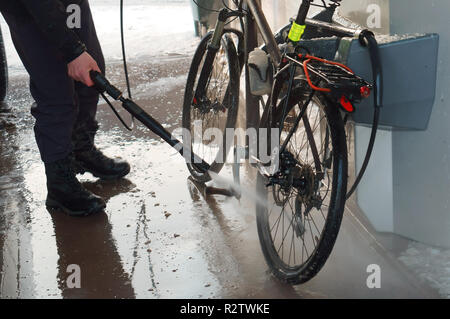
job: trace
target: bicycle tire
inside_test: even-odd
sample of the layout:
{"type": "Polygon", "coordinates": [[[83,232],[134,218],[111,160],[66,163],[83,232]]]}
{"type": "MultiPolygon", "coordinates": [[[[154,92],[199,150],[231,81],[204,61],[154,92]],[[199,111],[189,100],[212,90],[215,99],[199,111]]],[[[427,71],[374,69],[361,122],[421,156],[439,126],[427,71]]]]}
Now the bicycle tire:
{"type": "MultiPolygon", "coordinates": [[[[273,232],[274,226],[270,226],[269,197],[270,191],[267,186],[269,180],[264,176],[258,173],[257,182],[257,193],[261,200],[256,206],[257,231],[264,257],[271,271],[279,280],[295,285],[305,283],[314,277],[322,268],[329,256],[335,244],[343,216],[347,184],[347,172],[348,168],[346,139],[343,121],[337,105],[334,105],[323,96],[316,96],[314,102],[321,108],[330,134],[326,134],[331,141],[332,151],[330,157],[332,164],[331,190],[329,194],[329,205],[326,219],[322,214],[324,221],[324,227],[321,236],[311,239],[319,241],[309,257],[303,262],[304,247],[302,245],[302,262],[298,265],[290,265],[291,253],[288,262],[284,261],[276,246],[273,232]]],[[[293,103],[297,104],[305,99],[305,94],[300,91],[291,94],[298,99],[293,103]]],[[[294,232],[294,214],[291,220],[293,236],[294,240],[294,233],[298,238],[298,234],[294,232]]],[[[306,231],[302,229],[303,233],[303,240],[307,239],[306,231]]],[[[314,232],[310,222],[310,232],[314,232]]],[[[294,264],[295,264],[295,245],[294,243],[294,264]]],[[[283,106],[284,99],[278,104],[283,106]]],[[[295,226],[295,231],[301,227],[295,226]]],[[[276,124],[271,127],[280,127],[276,124]]],[[[287,236],[285,234],[282,244],[287,236]]],[[[329,143],[325,138],[324,143],[329,143]]],[[[283,225],[285,223],[283,214],[283,225]]],[[[295,205],[297,211],[297,201],[295,205]]]]}
{"type": "MultiPolygon", "coordinates": [[[[239,101],[239,84],[240,80],[239,73],[240,72],[237,51],[234,43],[231,37],[224,33],[221,43],[221,48],[219,52],[223,49],[228,63],[229,87],[224,94],[223,101],[228,100],[227,115],[224,132],[228,128],[234,129],[236,124],[239,101]]],[[[201,65],[209,44],[214,33],[211,31],[205,35],[198,46],[193,58],[187,80],[183,106],[182,124],[183,130],[190,133],[189,141],[183,134],[183,142],[192,146],[191,112],[193,109],[193,104],[196,81],[197,77],[202,70],[201,65]]],[[[224,167],[226,157],[232,145],[227,145],[226,140],[226,134],[223,134],[222,146],[223,148],[223,157],[218,161],[219,155],[213,156],[215,159],[209,163],[211,167],[210,171],[217,173],[224,167]]],[[[204,183],[211,180],[209,174],[198,170],[187,160],[187,166],[193,178],[197,181],[204,183]]],[[[191,150],[196,152],[195,147],[191,150]]],[[[201,157],[203,154],[196,154],[201,157]]],[[[213,69],[214,65],[210,67],[213,69]]]]}
{"type": "Polygon", "coordinates": [[[3,35],[1,29],[0,30],[0,102],[3,102],[6,96],[8,84],[8,71],[7,62],[4,44],[3,35]]]}

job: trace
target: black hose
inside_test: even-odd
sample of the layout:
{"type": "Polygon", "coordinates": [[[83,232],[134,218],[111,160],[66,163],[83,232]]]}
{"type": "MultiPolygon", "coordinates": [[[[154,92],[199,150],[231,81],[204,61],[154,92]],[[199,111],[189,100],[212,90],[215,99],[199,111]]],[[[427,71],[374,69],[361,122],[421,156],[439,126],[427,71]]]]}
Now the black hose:
{"type": "MultiPolygon", "coordinates": [[[[132,99],[132,96],[130,83],[127,63],[126,54],[125,44],[124,25],[124,7],[123,0],[120,0],[120,19],[121,39],[122,55],[124,72],[125,74],[126,83],[128,96],[129,99],[132,99]]],[[[131,132],[134,126],[134,116],[131,117],[131,126],[126,125],[124,121],[118,116],[123,125],[131,132]]],[[[115,110],[115,114],[118,115],[116,111],[115,110]]],[[[110,102],[108,104],[111,106],[110,102]]]]}
{"type": "Polygon", "coordinates": [[[116,116],[127,130],[130,131],[132,131],[132,127],[131,129],[125,122],[117,111],[109,100],[104,93],[101,93],[102,98],[104,99],[116,116]]]}
{"type": "Polygon", "coordinates": [[[373,80],[374,92],[373,90],[374,98],[374,113],[372,129],[368,147],[364,161],[360,171],[355,180],[354,184],[348,192],[345,198],[349,199],[355,191],[362,179],[367,169],[373,150],[379,123],[380,111],[383,104],[383,76],[381,60],[378,44],[373,33],[367,30],[361,32],[359,40],[362,45],[368,47],[372,66],[373,80]]]}
{"type": "Polygon", "coordinates": [[[121,38],[122,54],[123,60],[123,64],[126,81],[128,96],[129,99],[132,99],[132,97],[130,85],[129,76],[126,57],[125,43],[124,32],[124,17],[123,10],[124,12],[123,4],[123,0],[120,0],[120,20],[121,38]]]}
{"type": "MultiPolygon", "coordinates": [[[[124,34],[124,27],[123,0],[120,0],[120,19],[121,39],[122,53],[123,61],[123,65],[126,81],[128,95],[129,99],[132,99],[131,89],[130,85],[128,69],[126,57],[125,43],[124,34]]],[[[106,94],[101,93],[102,97],[112,110],[116,116],[123,125],[127,130],[132,131],[134,126],[134,117],[132,114],[132,121],[131,126],[128,126],[119,114],[112,104],[105,95],[106,94]]]]}

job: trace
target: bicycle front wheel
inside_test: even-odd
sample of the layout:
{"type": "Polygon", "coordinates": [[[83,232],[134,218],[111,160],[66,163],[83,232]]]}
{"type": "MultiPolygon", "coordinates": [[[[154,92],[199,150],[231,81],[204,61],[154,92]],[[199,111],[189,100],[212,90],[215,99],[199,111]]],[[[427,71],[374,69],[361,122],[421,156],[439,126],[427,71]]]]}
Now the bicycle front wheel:
{"type": "MultiPolygon", "coordinates": [[[[184,143],[191,146],[191,150],[211,166],[210,171],[219,173],[224,164],[232,143],[227,143],[227,128],[235,129],[239,100],[239,65],[237,52],[232,38],[228,35],[224,34],[221,41],[221,45],[210,65],[205,65],[205,60],[213,33],[209,32],[202,40],[197,49],[192,62],[187,81],[184,99],[182,122],[184,143]],[[203,96],[196,98],[195,94],[201,73],[204,68],[211,70],[204,92],[203,96]]],[[[211,179],[208,173],[200,171],[187,160],[187,166],[194,179],[200,182],[206,182],[211,179]]]]}
{"type": "MultiPolygon", "coordinates": [[[[287,141],[286,153],[280,155],[279,168],[283,171],[275,182],[260,174],[257,179],[257,190],[261,201],[256,208],[258,233],[263,253],[270,268],[276,277],[291,284],[301,284],[313,278],[321,269],[332,251],[341,223],[344,209],[347,184],[347,149],[343,122],[337,106],[330,103],[321,96],[316,96],[310,103],[304,116],[300,117],[303,104],[310,99],[305,85],[298,91],[291,94],[297,99],[281,120],[275,120],[271,126],[278,128],[283,125],[280,135],[280,146],[287,141]],[[295,125],[297,119],[301,119],[298,126],[295,125]],[[289,137],[291,130],[293,134],[289,137]]],[[[278,110],[284,105],[284,99],[280,99],[278,110]]]]}

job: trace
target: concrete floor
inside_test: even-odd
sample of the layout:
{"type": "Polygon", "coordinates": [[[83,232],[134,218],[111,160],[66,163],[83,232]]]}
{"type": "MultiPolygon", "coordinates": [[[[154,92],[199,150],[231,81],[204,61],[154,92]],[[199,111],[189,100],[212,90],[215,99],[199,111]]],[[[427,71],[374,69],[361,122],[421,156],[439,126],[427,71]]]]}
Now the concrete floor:
{"type": "MultiPolygon", "coordinates": [[[[71,218],[57,212],[50,214],[44,204],[46,193],[44,172],[33,137],[33,120],[28,110],[32,102],[27,91],[27,76],[16,75],[11,78],[8,105],[12,111],[0,115],[0,247],[0,298],[7,298],[299,298],[439,298],[438,292],[420,280],[397,259],[397,252],[407,247],[408,241],[396,236],[375,233],[352,200],[348,202],[339,236],[333,252],[323,269],[314,279],[304,285],[292,286],[281,283],[270,275],[260,249],[255,224],[254,203],[248,199],[237,200],[220,196],[206,198],[188,179],[189,174],[183,159],[139,124],[131,134],[123,128],[106,105],[100,105],[98,116],[101,127],[96,143],[106,154],[127,159],[132,167],[131,173],[123,180],[112,182],[101,182],[86,174],[80,178],[86,187],[107,200],[108,207],[104,213],[86,218],[71,218]],[[381,272],[381,289],[369,289],[366,284],[368,275],[367,267],[372,264],[380,265],[381,272]],[[81,289],[67,289],[68,267],[72,263],[81,267],[81,289]]],[[[179,126],[184,85],[191,56],[169,54],[157,60],[151,59],[130,66],[136,101],[171,130],[179,126]]],[[[125,87],[121,74],[120,64],[109,64],[109,78],[120,87],[125,87]]],[[[254,189],[255,171],[247,165],[242,165],[244,187],[254,189]]],[[[231,177],[231,169],[227,165],[222,175],[231,177]]]]}
{"type": "MultiPolygon", "coordinates": [[[[32,101],[28,92],[28,80],[12,47],[4,22],[0,21],[5,37],[11,76],[7,106],[12,111],[2,112],[5,106],[0,107],[0,298],[307,298],[434,298],[446,295],[431,287],[398,259],[411,244],[409,240],[394,235],[375,233],[352,199],[348,201],[340,233],[333,253],[320,273],[308,283],[294,287],[281,283],[270,275],[261,252],[256,231],[254,202],[249,198],[238,200],[218,196],[206,198],[188,179],[189,175],[183,159],[141,125],[137,125],[132,133],[126,131],[105,104],[99,107],[98,118],[101,126],[96,143],[107,155],[125,157],[133,167],[126,179],[113,182],[102,182],[85,173],[81,178],[84,185],[107,200],[108,207],[104,213],[83,219],[71,218],[57,212],[49,214],[44,205],[46,195],[44,171],[33,136],[33,119],[29,113],[32,101]],[[368,276],[367,266],[377,264],[381,271],[381,289],[369,289],[366,284],[368,276]],[[68,289],[67,282],[71,273],[67,271],[74,263],[81,268],[81,289],[68,289]]],[[[194,39],[191,12],[188,2],[172,4],[166,2],[134,0],[126,2],[126,36],[134,98],[171,131],[180,126],[182,97],[190,61],[198,41],[194,39]],[[173,20],[177,20],[177,28],[173,28],[173,20]]],[[[117,22],[118,2],[111,0],[91,1],[99,36],[108,64],[108,78],[119,87],[125,88],[120,61],[119,31],[117,22]]],[[[245,189],[252,193],[255,170],[243,164],[242,171],[245,189]]],[[[231,177],[231,168],[227,165],[220,175],[231,177]]],[[[245,120],[241,114],[238,121],[242,124],[245,120]]]]}

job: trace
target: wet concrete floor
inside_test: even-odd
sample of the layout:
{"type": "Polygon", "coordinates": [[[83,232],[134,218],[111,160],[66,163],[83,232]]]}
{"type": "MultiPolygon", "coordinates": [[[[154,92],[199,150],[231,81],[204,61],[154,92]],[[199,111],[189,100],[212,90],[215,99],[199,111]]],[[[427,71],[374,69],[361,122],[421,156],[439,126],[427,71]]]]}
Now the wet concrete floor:
{"type": "MultiPolygon", "coordinates": [[[[107,208],[104,213],[85,218],[72,218],[57,212],[49,213],[44,204],[46,194],[44,170],[33,137],[33,119],[28,112],[32,101],[28,93],[27,76],[15,75],[10,80],[10,94],[6,104],[12,111],[0,114],[0,298],[282,298],[420,298],[439,297],[436,291],[420,281],[398,261],[391,248],[393,242],[406,248],[407,241],[373,232],[351,200],[346,209],[343,223],[334,251],[322,271],[312,281],[300,286],[292,286],[281,283],[270,275],[261,252],[256,231],[254,204],[249,198],[238,200],[221,196],[206,197],[188,180],[189,174],[182,158],[141,125],[137,125],[133,133],[127,132],[104,103],[99,107],[98,118],[101,125],[96,144],[108,155],[122,157],[130,162],[133,170],[124,180],[110,182],[100,181],[87,174],[80,177],[86,187],[107,200],[107,208]],[[367,265],[378,264],[382,272],[381,289],[368,289],[367,284],[367,265]],[[68,288],[67,281],[71,273],[69,265],[75,265],[81,268],[81,289],[68,288]]],[[[135,100],[170,130],[180,127],[182,98],[191,56],[173,54],[131,65],[132,83],[135,100]]],[[[108,66],[108,77],[121,88],[125,87],[120,63],[108,66]]],[[[250,166],[242,165],[244,187],[254,189],[255,172],[250,166]]],[[[231,177],[231,169],[228,165],[223,172],[223,176],[231,177]]]]}

